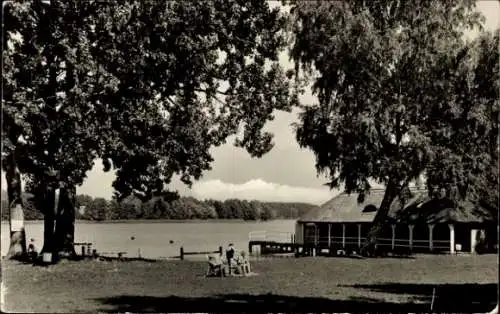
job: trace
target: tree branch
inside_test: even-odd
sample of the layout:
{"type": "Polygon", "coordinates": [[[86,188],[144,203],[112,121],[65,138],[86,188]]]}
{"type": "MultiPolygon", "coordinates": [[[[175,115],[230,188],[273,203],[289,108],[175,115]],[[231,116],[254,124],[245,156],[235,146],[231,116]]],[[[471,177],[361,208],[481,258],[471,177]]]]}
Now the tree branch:
{"type": "MultiPolygon", "coordinates": [[[[220,94],[226,96],[231,96],[235,94],[232,94],[218,90],[216,90],[215,93],[220,94]]],[[[205,89],[201,89],[197,88],[193,90],[196,92],[202,92],[206,94],[209,92],[205,89]]]]}
{"type": "Polygon", "coordinates": [[[399,113],[396,114],[395,123],[396,142],[396,147],[399,148],[402,139],[401,124],[401,114],[399,113]]]}
{"type": "Polygon", "coordinates": [[[406,187],[410,185],[409,184],[411,181],[411,177],[409,174],[406,179],[403,182],[400,188],[400,190],[401,190],[406,187]]]}
{"type": "Polygon", "coordinates": [[[172,100],[170,96],[169,96],[164,97],[168,100],[166,101],[169,101],[172,105],[177,106],[179,105],[173,100],[172,100]]]}
{"type": "Polygon", "coordinates": [[[379,137],[381,143],[384,150],[389,151],[391,150],[390,143],[386,138],[381,129],[380,123],[376,120],[375,121],[375,128],[379,137]]]}

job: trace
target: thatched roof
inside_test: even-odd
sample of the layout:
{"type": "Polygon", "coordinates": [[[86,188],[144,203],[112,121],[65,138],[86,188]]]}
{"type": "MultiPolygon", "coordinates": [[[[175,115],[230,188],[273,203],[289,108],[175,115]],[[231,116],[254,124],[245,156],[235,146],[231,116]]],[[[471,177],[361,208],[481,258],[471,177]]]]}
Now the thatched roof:
{"type": "Polygon", "coordinates": [[[420,222],[431,224],[452,222],[459,223],[475,223],[494,222],[498,219],[493,216],[492,212],[481,206],[475,204],[469,201],[460,202],[457,207],[450,199],[432,199],[426,196],[424,199],[417,202],[408,203],[403,209],[393,213],[393,217],[398,221],[411,222],[415,223],[420,222]]]}
{"type": "Polygon", "coordinates": [[[363,209],[375,206],[376,210],[380,205],[385,191],[381,189],[376,190],[371,190],[369,194],[366,195],[364,201],[361,203],[358,202],[358,194],[354,193],[348,194],[343,192],[321,206],[312,210],[300,218],[300,221],[307,222],[323,221],[327,222],[372,222],[376,211],[368,212],[363,212],[363,209]]]}
{"type": "MultiPolygon", "coordinates": [[[[427,190],[421,189],[411,189],[412,197],[403,203],[398,199],[393,202],[388,217],[392,220],[402,222],[411,222],[415,223],[419,222],[432,223],[457,222],[480,222],[496,221],[491,212],[470,202],[462,202],[456,208],[451,200],[443,199],[432,199],[428,197],[427,190]]],[[[381,189],[376,189],[367,194],[363,202],[359,203],[357,193],[348,194],[344,192],[335,197],[321,206],[312,210],[304,215],[298,220],[302,222],[372,222],[375,216],[377,210],[382,202],[385,190],[381,189]]]]}

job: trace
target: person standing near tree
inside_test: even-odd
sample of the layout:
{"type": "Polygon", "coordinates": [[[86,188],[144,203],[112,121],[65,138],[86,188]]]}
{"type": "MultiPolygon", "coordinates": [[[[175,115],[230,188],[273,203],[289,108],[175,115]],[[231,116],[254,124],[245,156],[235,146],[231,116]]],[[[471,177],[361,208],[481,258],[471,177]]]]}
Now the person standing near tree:
{"type": "Polygon", "coordinates": [[[30,241],[31,242],[28,247],[28,255],[32,261],[35,261],[37,259],[38,255],[35,245],[35,241],[32,237],[30,241]]]}

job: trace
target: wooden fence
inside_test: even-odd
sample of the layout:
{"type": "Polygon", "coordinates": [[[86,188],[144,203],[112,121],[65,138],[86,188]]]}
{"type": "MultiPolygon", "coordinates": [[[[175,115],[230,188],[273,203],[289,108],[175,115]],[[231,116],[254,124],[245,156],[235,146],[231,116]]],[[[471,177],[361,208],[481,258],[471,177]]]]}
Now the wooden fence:
{"type": "Polygon", "coordinates": [[[180,247],[180,254],[178,257],[181,259],[179,260],[184,260],[185,256],[188,255],[205,255],[217,253],[222,255],[223,249],[222,245],[221,247],[220,245],[217,251],[202,251],[186,252],[184,249],[184,247],[180,247]]]}

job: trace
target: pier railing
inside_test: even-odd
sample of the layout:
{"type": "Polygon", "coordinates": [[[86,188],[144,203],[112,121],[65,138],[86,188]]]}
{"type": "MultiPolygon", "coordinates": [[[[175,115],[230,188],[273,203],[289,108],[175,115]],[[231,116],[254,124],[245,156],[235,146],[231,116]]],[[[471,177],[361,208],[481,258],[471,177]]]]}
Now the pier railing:
{"type": "Polygon", "coordinates": [[[264,241],[268,242],[287,243],[295,243],[295,237],[294,233],[290,232],[267,231],[253,231],[249,233],[249,241],[264,241]]]}
{"type": "MultiPolygon", "coordinates": [[[[410,238],[393,238],[395,239],[378,237],[377,239],[379,247],[392,248],[390,249],[397,248],[426,249],[440,251],[449,249],[450,245],[450,240],[433,240],[431,245],[430,240],[422,239],[412,239],[410,244],[410,238]]],[[[323,237],[305,236],[305,242],[308,243],[323,246],[356,246],[361,247],[367,238],[364,237],[355,237],[349,236],[341,237],[339,236],[323,237]]],[[[462,249],[456,248],[456,252],[462,249]]]]}

